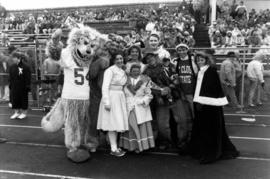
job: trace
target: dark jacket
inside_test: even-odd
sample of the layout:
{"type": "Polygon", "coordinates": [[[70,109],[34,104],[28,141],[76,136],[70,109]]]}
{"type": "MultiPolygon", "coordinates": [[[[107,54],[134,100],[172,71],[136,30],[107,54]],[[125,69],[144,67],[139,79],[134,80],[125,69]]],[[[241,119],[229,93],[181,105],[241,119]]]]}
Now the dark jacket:
{"type": "Polygon", "coordinates": [[[180,97],[180,94],[179,94],[174,82],[170,77],[175,74],[176,74],[174,70],[173,70],[171,65],[168,69],[168,70],[165,71],[165,69],[163,65],[162,64],[158,64],[155,66],[147,66],[147,67],[144,72],[145,75],[149,76],[154,83],[161,88],[169,88],[170,90],[170,94],[165,96],[162,96],[160,90],[157,90],[152,88],[152,94],[154,95],[154,99],[153,100],[156,104],[161,105],[169,105],[180,97]]]}
{"type": "Polygon", "coordinates": [[[31,71],[29,66],[28,66],[24,63],[20,63],[18,64],[14,64],[10,67],[9,72],[10,89],[11,101],[13,108],[18,109],[27,109],[28,105],[28,92],[30,91],[31,79],[31,71]]]}

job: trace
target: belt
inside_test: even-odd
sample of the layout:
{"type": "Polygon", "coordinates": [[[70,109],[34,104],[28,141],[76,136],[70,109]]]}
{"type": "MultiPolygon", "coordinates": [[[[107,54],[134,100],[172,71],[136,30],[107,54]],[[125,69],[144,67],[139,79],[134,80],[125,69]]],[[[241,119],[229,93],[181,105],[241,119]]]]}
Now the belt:
{"type": "Polygon", "coordinates": [[[117,90],[122,91],[123,90],[123,86],[117,85],[110,85],[109,89],[112,90],[117,90]]]}

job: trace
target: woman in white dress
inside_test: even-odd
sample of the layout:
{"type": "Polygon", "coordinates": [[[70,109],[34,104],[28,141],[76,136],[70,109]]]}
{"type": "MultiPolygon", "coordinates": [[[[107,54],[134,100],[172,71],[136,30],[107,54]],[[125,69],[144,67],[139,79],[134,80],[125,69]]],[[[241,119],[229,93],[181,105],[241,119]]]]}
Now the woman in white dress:
{"type": "Polygon", "coordinates": [[[126,104],[126,100],[123,88],[127,81],[127,77],[124,70],[122,68],[124,64],[123,61],[123,54],[118,53],[113,60],[114,65],[110,67],[105,71],[104,76],[102,88],[102,97],[99,110],[98,118],[97,129],[105,131],[108,131],[108,135],[110,143],[111,149],[111,155],[117,156],[119,157],[125,155],[125,152],[118,148],[117,144],[117,140],[118,132],[123,132],[128,130],[128,117],[126,104]]]}

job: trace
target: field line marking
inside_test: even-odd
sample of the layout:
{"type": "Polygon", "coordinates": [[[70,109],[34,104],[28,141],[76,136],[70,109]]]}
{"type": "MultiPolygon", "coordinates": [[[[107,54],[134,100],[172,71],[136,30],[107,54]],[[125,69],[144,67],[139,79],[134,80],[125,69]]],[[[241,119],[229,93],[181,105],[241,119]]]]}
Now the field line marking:
{"type": "Polygon", "coordinates": [[[42,129],[42,127],[38,126],[32,126],[18,125],[10,125],[0,124],[0,127],[5,127],[18,128],[24,128],[37,129],[42,129]]]}
{"type": "Polygon", "coordinates": [[[242,137],[234,136],[230,136],[231,139],[237,139],[250,140],[257,140],[270,141],[270,138],[263,138],[249,137],[242,137]]]}
{"type": "Polygon", "coordinates": [[[48,177],[53,178],[58,178],[73,179],[93,179],[91,178],[86,178],[82,177],[70,176],[59,175],[49,174],[40,173],[24,172],[18,171],[4,170],[0,170],[0,173],[7,174],[25,175],[32,176],[48,177]]]}
{"type": "Polygon", "coordinates": [[[249,157],[237,157],[237,159],[246,160],[252,160],[265,161],[269,161],[270,163],[270,158],[263,158],[249,157]]]}
{"type": "MultiPolygon", "coordinates": [[[[27,114],[27,117],[31,117],[42,118],[44,116],[45,116],[45,114],[43,115],[39,115],[27,114]]],[[[11,116],[13,114],[0,114],[0,116],[11,116]]]]}

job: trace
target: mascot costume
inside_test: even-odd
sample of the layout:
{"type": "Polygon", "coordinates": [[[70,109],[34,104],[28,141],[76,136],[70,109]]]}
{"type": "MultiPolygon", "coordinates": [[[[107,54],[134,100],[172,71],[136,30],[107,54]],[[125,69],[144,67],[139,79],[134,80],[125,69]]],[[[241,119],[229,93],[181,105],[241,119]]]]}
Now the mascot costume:
{"type": "Polygon", "coordinates": [[[61,98],[59,98],[51,110],[42,120],[41,124],[43,129],[47,132],[55,132],[59,130],[64,126],[65,144],[68,150],[67,155],[68,159],[74,162],[83,162],[89,159],[90,157],[88,150],[91,150],[91,141],[89,138],[89,128],[90,124],[89,113],[89,98],[90,90],[87,76],[88,70],[93,58],[103,42],[105,42],[104,35],[89,27],[83,27],[81,28],[76,28],[72,29],[69,35],[66,48],[62,50],[60,61],[60,65],[62,66],[64,73],[64,83],[61,98]]]}

